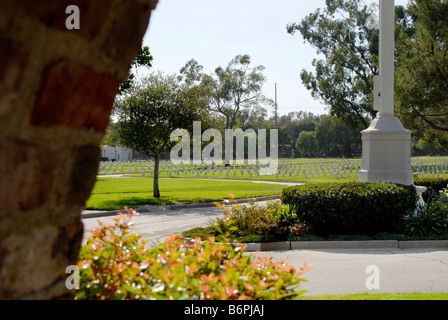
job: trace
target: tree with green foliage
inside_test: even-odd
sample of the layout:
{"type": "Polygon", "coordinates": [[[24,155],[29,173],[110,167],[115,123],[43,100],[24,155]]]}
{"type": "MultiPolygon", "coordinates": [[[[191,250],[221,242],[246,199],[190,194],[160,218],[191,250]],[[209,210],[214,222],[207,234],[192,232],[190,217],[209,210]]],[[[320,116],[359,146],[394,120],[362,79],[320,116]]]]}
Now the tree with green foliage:
{"type": "Polygon", "coordinates": [[[412,130],[415,136],[429,141],[436,141],[445,148],[448,148],[448,2],[440,0],[427,0],[421,1],[411,0],[406,9],[399,12],[396,33],[397,60],[395,88],[396,98],[396,113],[407,129],[412,130]]]}
{"type": "Polygon", "coordinates": [[[446,152],[437,141],[438,140],[427,141],[429,140],[420,139],[414,144],[414,148],[419,151],[425,154],[425,155],[429,155],[433,156],[435,155],[446,154],[446,152]]]}
{"type": "Polygon", "coordinates": [[[190,85],[192,84],[196,85],[200,85],[202,81],[205,74],[202,72],[204,68],[195,59],[191,59],[178,71],[180,72],[179,79],[180,81],[184,81],[185,83],[190,85]]]}
{"type": "MultiPolygon", "coordinates": [[[[143,67],[150,68],[152,65],[153,57],[150,53],[149,48],[148,46],[143,46],[140,50],[137,56],[131,66],[131,70],[133,68],[143,67]]],[[[129,75],[127,80],[120,84],[119,90],[118,94],[120,95],[124,94],[129,91],[129,90],[132,86],[133,85],[135,80],[135,76],[133,72],[131,71],[129,75]]]]}
{"type": "Polygon", "coordinates": [[[116,134],[116,130],[114,130],[114,123],[112,122],[110,122],[107,128],[104,136],[102,141],[102,145],[107,146],[115,147],[119,146],[119,140],[116,134]]]}
{"type": "Polygon", "coordinates": [[[309,155],[317,153],[319,150],[319,144],[314,131],[302,131],[299,135],[297,140],[296,143],[296,147],[302,155],[309,155]]]}
{"type": "Polygon", "coordinates": [[[237,125],[241,128],[257,125],[259,125],[266,116],[266,109],[262,106],[270,101],[262,95],[262,89],[265,79],[263,74],[264,66],[260,65],[251,68],[251,59],[249,55],[238,55],[231,60],[225,68],[221,67],[217,67],[212,75],[202,73],[203,67],[195,60],[191,58],[180,71],[183,80],[187,83],[200,83],[205,90],[205,94],[208,100],[210,110],[225,117],[225,129],[233,129],[237,125]]]}
{"type": "MultiPolygon", "coordinates": [[[[133,72],[132,73],[132,68],[137,68],[142,67],[151,68],[152,66],[153,56],[150,54],[149,47],[143,46],[140,50],[133,63],[132,63],[130,72],[128,78],[120,84],[118,96],[127,94],[133,85],[135,80],[135,76],[133,72]]],[[[119,146],[119,142],[115,132],[114,127],[113,119],[111,119],[110,123],[107,128],[104,136],[102,141],[102,145],[106,145],[114,147],[119,146]]]]}
{"type": "Polygon", "coordinates": [[[299,23],[291,23],[287,25],[287,32],[293,35],[296,31],[300,32],[305,42],[309,43],[324,59],[313,59],[314,73],[303,69],[300,75],[302,82],[311,93],[314,98],[322,100],[329,107],[330,115],[337,117],[346,123],[354,127],[368,127],[368,121],[365,116],[369,115],[373,120],[376,116],[376,112],[373,108],[373,75],[378,74],[378,41],[379,33],[372,23],[375,17],[371,6],[366,5],[362,0],[326,0],[326,8],[317,10],[307,16],[299,23]]]}
{"type": "Polygon", "coordinates": [[[137,151],[154,158],[154,178],[153,197],[161,197],[158,183],[160,154],[166,152],[174,146],[175,142],[171,141],[171,133],[177,129],[185,129],[191,133],[194,121],[200,121],[204,116],[207,100],[203,98],[202,93],[199,87],[182,84],[175,75],[170,76],[159,73],[153,73],[132,86],[126,95],[117,98],[114,107],[114,115],[118,118],[113,128],[120,145],[137,151]]]}
{"type": "Polygon", "coordinates": [[[341,155],[345,157],[353,157],[354,149],[361,147],[362,143],[361,136],[361,128],[354,128],[346,126],[343,122],[336,118],[333,118],[328,115],[322,115],[315,131],[316,137],[319,143],[319,151],[326,154],[334,154],[341,155]]]}
{"type": "Polygon", "coordinates": [[[316,126],[319,121],[319,116],[309,112],[300,111],[298,112],[291,112],[286,115],[282,115],[279,119],[278,123],[279,125],[279,145],[295,145],[295,142],[302,131],[315,131],[316,126]]]}

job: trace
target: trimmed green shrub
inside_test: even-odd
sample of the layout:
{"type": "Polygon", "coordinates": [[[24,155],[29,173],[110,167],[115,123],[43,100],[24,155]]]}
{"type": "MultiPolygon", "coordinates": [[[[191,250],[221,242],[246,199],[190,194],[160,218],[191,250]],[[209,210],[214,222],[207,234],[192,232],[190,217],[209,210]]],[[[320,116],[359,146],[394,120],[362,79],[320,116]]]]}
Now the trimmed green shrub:
{"type": "Polygon", "coordinates": [[[431,198],[436,197],[437,197],[442,190],[448,187],[448,178],[414,178],[414,184],[417,186],[422,186],[427,187],[427,191],[425,191],[422,195],[423,199],[425,202],[429,202],[431,198]]]}
{"type": "Polygon", "coordinates": [[[371,183],[351,182],[349,183],[321,183],[302,185],[284,189],[281,198],[282,202],[289,205],[298,216],[300,220],[311,233],[324,236],[331,234],[355,234],[372,235],[382,232],[394,232],[402,227],[403,219],[417,208],[418,197],[415,187],[389,183],[371,183]]]}

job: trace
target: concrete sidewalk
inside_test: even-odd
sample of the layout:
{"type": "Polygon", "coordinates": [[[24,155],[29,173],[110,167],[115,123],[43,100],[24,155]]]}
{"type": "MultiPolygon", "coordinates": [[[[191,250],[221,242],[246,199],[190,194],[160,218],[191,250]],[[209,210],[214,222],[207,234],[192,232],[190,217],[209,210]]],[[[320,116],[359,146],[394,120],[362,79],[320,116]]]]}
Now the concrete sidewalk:
{"type": "Polygon", "coordinates": [[[373,293],[411,293],[415,292],[428,293],[435,293],[448,292],[448,249],[435,248],[417,249],[391,249],[378,248],[374,249],[343,249],[297,250],[266,252],[259,253],[265,255],[271,255],[275,261],[283,259],[298,269],[305,263],[315,269],[304,273],[302,277],[308,281],[304,283],[299,287],[308,291],[305,295],[348,294],[369,292],[373,293]]]}
{"type": "MultiPolygon", "coordinates": [[[[297,269],[306,264],[315,269],[304,274],[303,278],[309,281],[302,284],[301,288],[308,290],[307,295],[338,294],[372,292],[395,292],[409,293],[416,292],[431,293],[448,292],[448,241],[407,242],[389,241],[336,241],[332,242],[289,242],[266,244],[249,244],[249,251],[252,255],[255,250],[262,250],[259,254],[273,257],[275,261],[285,260],[297,269]]],[[[222,216],[222,210],[211,204],[179,206],[166,207],[162,206],[144,206],[136,209],[141,213],[133,219],[136,225],[135,232],[141,232],[144,239],[149,239],[152,244],[156,245],[171,233],[179,233],[198,226],[208,226],[211,220],[222,216]]],[[[82,219],[86,230],[97,227],[97,219],[106,222],[111,222],[117,212],[83,212],[82,219]]],[[[90,234],[85,231],[84,241],[90,234]]],[[[266,203],[262,200],[259,204],[266,203]]]]}
{"type": "MultiPolygon", "coordinates": [[[[223,211],[212,203],[199,203],[197,204],[169,205],[142,205],[135,208],[139,215],[134,218],[136,225],[136,232],[141,232],[145,238],[150,238],[155,244],[165,240],[163,239],[173,233],[177,234],[195,227],[201,227],[208,226],[216,217],[222,217],[223,211]]],[[[284,242],[248,244],[248,251],[270,251],[318,249],[374,249],[378,248],[389,249],[408,249],[431,248],[448,249],[448,240],[436,241],[407,241],[385,240],[376,240],[374,241],[326,241],[284,242]]],[[[114,216],[121,212],[125,212],[125,210],[102,211],[92,211],[86,210],[82,212],[82,218],[87,229],[93,228],[98,220],[111,222],[114,216]]],[[[264,205],[269,201],[274,200],[279,198],[279,196],[270,196],[268,197],[258,197],[254,199],[257,205],[264,205]]],[[[240,199],[233,202],[244,205],[248,203],[250,199],[240,199]]],[[[86,232],[85,237],[89,235],[86,232]]]]}

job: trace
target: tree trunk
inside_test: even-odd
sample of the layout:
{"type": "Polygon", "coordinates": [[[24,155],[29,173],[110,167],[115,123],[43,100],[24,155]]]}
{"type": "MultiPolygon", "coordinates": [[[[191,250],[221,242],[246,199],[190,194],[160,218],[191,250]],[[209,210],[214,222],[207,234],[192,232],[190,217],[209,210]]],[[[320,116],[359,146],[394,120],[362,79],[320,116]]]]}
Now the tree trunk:
{"type": "Polygon", "coordinates": [[[347,143],[343,145],[343,156],[347,158],[352,158],[353,156],[352,147],[350,143],[347,143]]]}
{"type": "MultiPolygon", "coordinates": [[[[148,26],[151,10],[155,8],[157,0],[121,1],[81,1],[61,0],[44,7],[49,2],[0,0],[0,117],[2,125],[0,137],[0,276],[0,300],[39,300],[74,299],[78,279],[76,268],[83,240],[84,228],[81,213],[95,184],[101,153],[99,146],[109,122],[113,104],[119,85],[127,76],[132,62],[141,48],[143,36],[148,26]],[[72,4],[80,5],[81,29],[77,31],[64,30],[64,10],[72,4]],[[42,43],[49,48],[44,55],[33,55],[36,43],[42,43]]],[[[69,17],[72,23],[79,22],[79,9],[76,5],[69,17]]]]}
{"type": "Polygon", "coordinates": [[[160,155],[158,152],[155,156],[154,172],[153,187],[153,197],[158,198],[160,198],[159,183],[159,167],[160,155]]]}

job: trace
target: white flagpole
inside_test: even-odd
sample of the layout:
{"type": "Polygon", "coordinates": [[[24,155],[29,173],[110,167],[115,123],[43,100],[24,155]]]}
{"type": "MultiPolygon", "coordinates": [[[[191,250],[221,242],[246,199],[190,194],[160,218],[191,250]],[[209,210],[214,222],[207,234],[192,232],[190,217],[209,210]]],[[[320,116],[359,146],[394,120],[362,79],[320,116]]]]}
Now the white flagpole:
{"type": "Polygon", "coordinates": [[[380,114],[394,114],[394,59],[395,37],[395,0],[380,0],[380,42],[379,46],[380,62],[380,88],[381,100],[380,114]]]}

